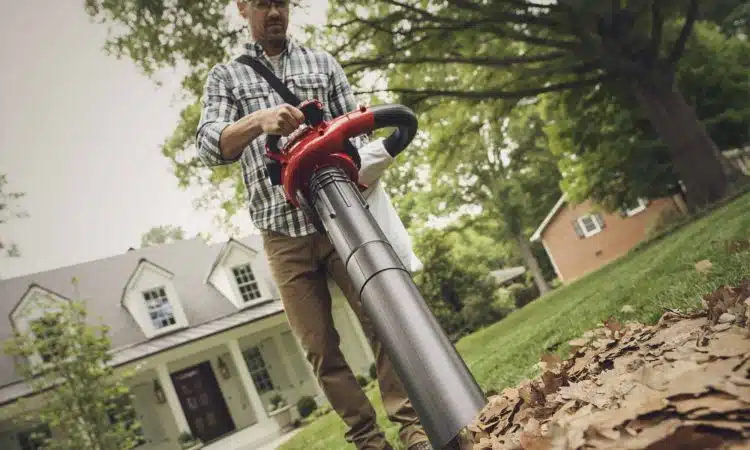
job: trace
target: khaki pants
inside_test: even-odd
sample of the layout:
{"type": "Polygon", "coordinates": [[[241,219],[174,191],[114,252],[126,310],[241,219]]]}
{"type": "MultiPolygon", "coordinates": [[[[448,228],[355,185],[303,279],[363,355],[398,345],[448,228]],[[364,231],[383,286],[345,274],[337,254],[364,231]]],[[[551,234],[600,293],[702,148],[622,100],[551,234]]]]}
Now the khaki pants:
{"type": "Polygon", "coordinates": [[[291,237],[275,232],[263,231],[264,245],[271,271],[278,287],[291,329],[300,340],[319,383],[332,406],[348,427],[345,438],[361,450],[382,450],[386,442],[384,434],[377,424],[375,411],[345,360],[339,346],[339,335],[335,329],[331,310],[332,302],[327,283],[327,276],[331,277],[341,289],[365,331],[376,359],[377,376],[383,403],[389,419],[401,425],[400,438],[407,447],[427,439],[403,386],[397,376],[391,363],[374,334],[370,323],[364,315],[357,295],[341,260],[327,237],[318,233],[302,237],[291,237]]]}

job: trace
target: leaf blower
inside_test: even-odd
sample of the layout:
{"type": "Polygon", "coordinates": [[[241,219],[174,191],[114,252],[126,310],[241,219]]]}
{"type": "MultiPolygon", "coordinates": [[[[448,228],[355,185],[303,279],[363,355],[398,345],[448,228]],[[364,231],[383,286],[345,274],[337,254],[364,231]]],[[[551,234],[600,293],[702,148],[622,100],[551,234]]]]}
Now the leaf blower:
{"type": "Polygon", "coordinates": [[[393,156],[405,149],[417,134],[418,122],[413,112],[403,105],[383,105],[364,107],[329,121],[324,121],[323,106],[318,100],[301,102],[268,69],[255,59],[241,57],[240,62],[250,65],[270,82],[288,103],[296,106],[305,114],[306,124],[288,137],[286,143],[279,149],[280,136],[267,136],[265,161],[271,184],[282,186],[287,200],[303,210],[319,231],[327,234],[344,264],[359,294],[361,302],[397,372],[418,415],[432,446],[437,449],[457,448],[461,432],[476,416],[487,403],[484,393],[431,312],[411,277],[370,212],[360,190],[366,189],[358,180],[360,163],[359,154],[349,139],[384,128],[396,128],[386,141],[393,156]]]}

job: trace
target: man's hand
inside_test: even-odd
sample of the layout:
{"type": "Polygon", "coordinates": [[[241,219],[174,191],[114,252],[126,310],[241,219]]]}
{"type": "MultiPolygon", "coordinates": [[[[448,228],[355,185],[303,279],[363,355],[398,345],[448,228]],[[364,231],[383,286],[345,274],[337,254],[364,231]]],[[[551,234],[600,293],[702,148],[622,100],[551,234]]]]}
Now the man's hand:
{"type": "Polygon", "coordinates": [[[260,112],[260,125],[263,133],[270,135],[275,135],[288,136],[294,132],[297,128],[305,122],[305,118],[302,112],[298,109],[288,104],[282,105],[267,109],[260,112]]]}

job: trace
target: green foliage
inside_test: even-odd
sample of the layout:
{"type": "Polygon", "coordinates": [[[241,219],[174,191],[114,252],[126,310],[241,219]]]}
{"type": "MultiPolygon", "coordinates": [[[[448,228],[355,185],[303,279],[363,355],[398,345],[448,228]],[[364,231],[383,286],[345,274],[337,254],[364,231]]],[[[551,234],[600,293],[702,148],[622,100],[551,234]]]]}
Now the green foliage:
{"type": "Polygon", "coordinates": [[[111,357],[108,327],[88,325],[85,305],[77,301],[61,302],[43,306],[44,315],[31,321],[29,330],[17,331],[13,339],[6,343],[5,350],[8,355],[15,357],[18,372],[27,384],[44,397],[39,407],[32,407],[24,418],[30,422],[48,425],[56,434],[53,439],[46,439],[44,448],[50,450],[69,450],[86,448],[91,450],[130,449],[143,442],[139,424],[132,407],[132,395],[126,383],[130,374],[118,375],[110,365],[111,357]]]}
{"type": "Polygon", "coordinates": [[[653,238],[663,233],[671,228],[678,226],[685,223],[690,220],[689,216],[682,213],[676,209],[668,208],[661,211],[658,216],[647,228],[646,233],[649,239],[653,238]]]}
{"type": "Polygon", "coordinates": [[[377,368],[375,363],[372,363],[369,368],[369,375],[372,380],[376,380],[377,378],[377,368]]]}
{"type": "Polygon", "coordinates": [[[178,226],[166,225],[153,227],[141,236],[141,248],[174,242],[182,240],[185,238],[185,230],[178,226]]]}
{"type": "MultiPolygon", "coordinates": [[[[0,226],[7,224],[12,219],[24,218],[28,216],[26,212],[20,209],[17,203],[25,194],[17,192],[6,192],[7,179],[7,175],[0,173],[0,226]]],[[[0,234],[0,254],[4,254],[8,257],[16,257],[20,256],[19,248],[15,242],[9,241],[0,234]]]]}
{"type": "Polygon", "coordinates": [[[358,383],[361,387],[365,387],[369,384],[369,380],[365,375],[359,374],[355,376],[357,377],[356,378],[358,383]]]}
{"type": "Polygon", "coordinates": [[[519,283],[514,283],[507,287],[510,296],[513,301],[516,308],[521,308],[528,304],[539,296],[539,292],[533,285],[529,286],[519,283]]]}
{"type": "Polygon", "coordinates": [[[269,402],[269,403],[271,410],[275,410],[280,408],[286,405],[286,401],[284,397],[279,393],[275,393],[270,397],[269,402]]]}
{"type": "Polygon", "coordinates": [[[186,450],[191,448],[197,445],[201,441],[196,438],[190,433],[186,431],[182,431],[178,437],[178,441],[182,449],[186,450]]]}
{"type": "Polygon", "coordinates": [[[455,242],[459,239],[457,234],[429,228],[422,231],[416,236],[414,246],[424,265],[423,270],[415,274],[415,281],[420,292],[443,329],[450,337],[455,339],[467,332],[500,319],[502,314],[482,314],[491,309],[494,287],[489,277],[489,270],[480,253],[472,255],[462,254],[455,242]]]}
{"type": "Polygon", "coordinates": [[[311,415],[318,407],[317,403],[313,396],[302,396],[297,402],[297,409],[300,416],[304,419],[311,415]]]}
{"type": "MultiPolygon", "coordinates": [[[[674,194],[679,190],[678,176],[666,145],[662,142],[632,96],[620,86],[615,84],[595,89],[585,89],[545,96],[544,105],[546,126],[551,148],[560,159],[560,166],[563,173],[562,188],[572,201],[580,202],[586,199],[592,199],[605,209],[612,211],[636,202],[638,198],[657,198],[674,194]]],[[[750,81],[747,77],[747,68],[750,64],[750,43],[737,39],[729,39],[721,35],[715,26],[707,23],[698,23],[677,69],[677,80],[687,101],[695,106],[696,112],[719,148],[726,149],[743,146],[750,142],[750,129],[746,125],[750,119],[750,107],[745,100],[750,94],[750,81]]],[[[671,33],[676,34],[679,30],[671,26],[671,33]]]]}

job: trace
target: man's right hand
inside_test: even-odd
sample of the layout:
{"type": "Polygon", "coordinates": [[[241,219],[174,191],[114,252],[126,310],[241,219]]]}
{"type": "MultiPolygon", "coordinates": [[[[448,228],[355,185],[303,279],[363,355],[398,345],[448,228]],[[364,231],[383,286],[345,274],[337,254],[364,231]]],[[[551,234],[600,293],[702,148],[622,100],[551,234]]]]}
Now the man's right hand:
{"type": "Polygon", "coordinates": [[[305,118],[302,112],[298,109],[288,104],[284,104],[261,111],[260,118],[260,125],[263,132],[268,135],[275,135],[288,136],[294,132],[297,128],[305,122],[305,118]]]}

